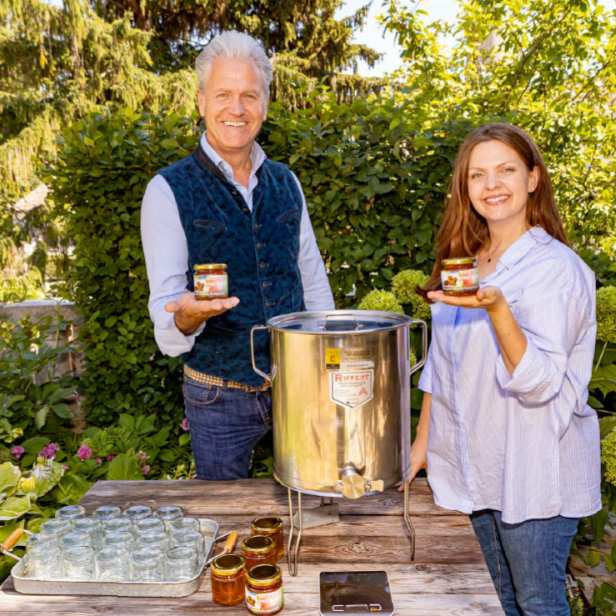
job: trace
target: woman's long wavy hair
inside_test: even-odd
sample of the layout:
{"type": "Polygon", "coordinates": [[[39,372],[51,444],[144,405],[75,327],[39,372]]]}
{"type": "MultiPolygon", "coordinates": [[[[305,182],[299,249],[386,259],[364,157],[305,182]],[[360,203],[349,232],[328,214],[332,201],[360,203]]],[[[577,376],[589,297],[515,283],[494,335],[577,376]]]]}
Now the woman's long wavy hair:
{"type": "Polygon", "coordinates": [[[506,123],[495,123],[476,128],[462,144],[457,155],[449,187],[443,222],[437,235],[435,248],[436,260],[431,276],[425,286],[415,289],[427,302],[427,292],[441,289],[441,259],[464,257],[477,255],[481,249],[487,247],[490,241],[488,226],[485,218],[478,214],[470,202],[468,186],[468,172],[470,155],[475,146],[481,143],[493,140],[498,140],[515,150],[531,172],[537,166],[540,172],[537,187],[528,197],[526,214],[529,226],[540,226],[553,237],[568,246],[569,244],[558,209],[548,171],[537,145],[526,131],[506,123]]]}

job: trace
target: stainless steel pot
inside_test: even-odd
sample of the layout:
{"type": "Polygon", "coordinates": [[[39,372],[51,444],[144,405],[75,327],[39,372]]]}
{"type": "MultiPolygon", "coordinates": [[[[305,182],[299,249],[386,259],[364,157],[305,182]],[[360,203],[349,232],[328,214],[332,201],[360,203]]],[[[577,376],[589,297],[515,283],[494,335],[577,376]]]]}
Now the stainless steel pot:
{"type": "MultiPolygon", "coordinates": [[[[410,515],[408,479],[410,475],[410,381],[412,374],[424,365],[427,355],[427,324],[396,313],[358,310],[295,313],[271,318],[265,326],[254,326],[251,332],[253,370],[272,383],[274,450],[274,476],[289,492],[290,516],[294,520],[291,490],[298,491],[298,536],[292,560],[293,524],[290,529],[288,552],[290,574],[296,576],[298,555],[304,517],[301,508],[301,493],[309,493],[332,498],[342,496],[353,499],[405,482],[404,516],[411,538],[411,559],[414,555],[415,537],[410,515]],[[255,364],[253,339],[256,330],[269,329],[271,346],[271,374],[264,374],[255,364]],[[410,327],[413,323],[422,325],[422,358],[414,366],[410,366],[410,327]]],[[[325,521],[310,524],[330,523],[338,514],[321,513],[315,517],[325,521]]]]}
{"type": "Polygon", "coordinates": [[[325,496],[343,496],[355,498],[399,484],[410,476],[410,377],[426,362],[427,328],[425,323],[397,313],[357,310],[295,313],[271,318],[266,325],[253,327],[251,337],[257,329],[270,329],[272,375],[262,373],[252,360],[255,371],[272,382],[274,441],[274,476],[282,485],[302,492],[325,496]],[[409,326],[414,323],[422,324],[422,359],[411,368],[409,360],[409,326]]]}

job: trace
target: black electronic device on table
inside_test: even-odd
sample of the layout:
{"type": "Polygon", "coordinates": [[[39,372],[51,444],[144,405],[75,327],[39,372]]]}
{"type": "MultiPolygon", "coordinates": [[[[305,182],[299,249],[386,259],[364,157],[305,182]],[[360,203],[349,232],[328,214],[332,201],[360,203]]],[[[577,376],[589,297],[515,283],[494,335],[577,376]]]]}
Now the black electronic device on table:
{"type": "Polygon", "coordinates": [[[387,574],[385,571],[344,571],[340,572],[320,572],[319,590],[320,614],[324,616],[362,616],[368,614],[379,614],[379,616],[391,616],[395,612],[387,574]]]}

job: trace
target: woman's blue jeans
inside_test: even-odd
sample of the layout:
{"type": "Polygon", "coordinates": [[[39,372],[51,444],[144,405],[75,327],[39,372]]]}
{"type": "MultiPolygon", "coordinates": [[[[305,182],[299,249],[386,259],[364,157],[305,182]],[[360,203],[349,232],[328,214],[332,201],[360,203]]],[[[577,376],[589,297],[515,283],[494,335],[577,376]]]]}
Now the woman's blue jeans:
{"type": "Polygon", "coordinates": [[[470,517],[484,555],[486,562],[506,616],[569,616],[570,612],[566,596],[565,580],[566,576],[565,569],[573,538],[576,532],[579,519],[558,516],[546,519],[529,520],[518,524],[507,524],[502,521],[500,511],[483,510],[473,513],[470,517]]]}
{"type": "Polygon", "coordinates": [[[271,390],[260,392],[246,392],[239,389],[214,386],[200,383],[184,375],[184,387],[185,409],[195,461],[197,478],[208,480],[222,480],[244,478],[248,477],[252,451],[261,438],[271,429],[271,390]]]}

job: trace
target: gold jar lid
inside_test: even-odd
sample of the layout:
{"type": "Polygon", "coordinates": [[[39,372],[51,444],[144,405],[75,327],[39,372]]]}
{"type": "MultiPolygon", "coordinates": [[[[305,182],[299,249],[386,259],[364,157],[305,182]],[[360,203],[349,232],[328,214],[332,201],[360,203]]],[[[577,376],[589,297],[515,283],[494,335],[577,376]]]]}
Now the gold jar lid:
{"type": "Polygon", "coordinates": [[[455,265],[469,265],[467,264],[476,265],[477,257],[463,257],[461,258],[454,258],[444,259],[440,262],[442,266],[455,265]]]}
{"type": "Polygon", "coordinates": [[[202,270],[204,271],[219,270],[221,269],[226,270],[227,268],[227,264],[197,264],[193,266],[196,271],[202,270]]]}
{"type": "Polygon", "coordinates": [[[265,517],[253,520],[251,525],[251,529],[255,532],[261,534],[272,534],[276,532],[282,528],[282,522],[279,518],[273,517],[265,517]]]}
{"type": "Polygon", "coordinates": [[[270,553],[274,550],[276,545],[274,540],[270,537],[262,535],[255,535],[244,539],[242,546],[243,552],[250,555],[265,555],[270,553]]]}
{"type": "Polygon", "coordinates": [[[226,554],[218,557],[211,563],[211,568],[214,573],[221,575],[232,575],[239,572],[245,568],[245,560],[241,555],[235,554],[226,554]]]}
{"type": "Polygon", "coordinates": [[[279,582],[282,578],[282,573],[280,568],[275,565],[267,564],[253,566],[246,574],[246,582],[252,586],[260,588],[273,585],[279,582]]]}

